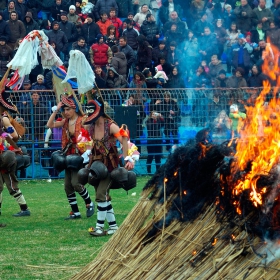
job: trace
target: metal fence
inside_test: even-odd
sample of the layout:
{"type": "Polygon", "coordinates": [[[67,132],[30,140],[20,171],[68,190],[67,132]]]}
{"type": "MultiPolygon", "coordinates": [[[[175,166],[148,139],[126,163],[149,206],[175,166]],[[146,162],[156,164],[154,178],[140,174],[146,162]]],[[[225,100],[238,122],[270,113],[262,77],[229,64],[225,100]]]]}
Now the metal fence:
{"type": "MultiPolygon", "coordinates": [[[[105,111],[114,119],[119,119],[120,105],[124,108],[135,107],[135,116],[125,116],[123,123],[135,120],[135,125],[130,125],[129,129],[133,137],[132,141],[137,145],[141,155],[140,160],[136,165],[136,172],[141,174],[154,173],[155,168],[163,164],[167,156],[176,146],[184,144],[189,139],[194,138],[197,132],[207,126],[211,129],[210,137],[215,144],[230,139],[232,131],[232,122],[229,116],[231,104],[237,104],[240,112],[246,112],[246,106],[254,106],[254,101],[261,91],[261,88],[245,88],[241,89],[176,89],[172,90],[160,89],[123,89],[101,90],[105,103],[105,111]]],[[[26,133],[19,143],[27,147],[32,159],[32,165],[25,171],[18,172],[19,178],[36,178],[61,177],[64,174],[57,174],[50,165],[50,155],[55,150],[60,149],[60,131],[53,130],[49,141],[45,141],[47,128],[46,124],[52,112],[51,108],[56,104],[55,92],[47,91],[23,91],[11,92],[12,100],[17,106],[20,114],[13,116],[23,122],[26,128],[26,133]]],[[[82,105],[86,105],[86,96],[79,96],[82,105]]]]}

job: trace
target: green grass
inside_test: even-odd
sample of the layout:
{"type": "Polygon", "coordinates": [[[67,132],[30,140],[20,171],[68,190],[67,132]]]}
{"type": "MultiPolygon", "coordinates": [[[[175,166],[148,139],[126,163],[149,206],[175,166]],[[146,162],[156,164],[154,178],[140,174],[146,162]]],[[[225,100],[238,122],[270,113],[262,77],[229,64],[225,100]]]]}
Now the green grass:
{"type": "MultiPolygon", "coordinates": [[[[78,194],[78,204],[82,215],[82,219],[76,220],[63,220],[70,213],[70,208],[64,192],[62,180],[53,180],[52,184],[43,180],[37,181],[24,181],[20,182],[20,187],[28,203],[31,213],[31,217],[12,217],[13,214],[19,211],[18,205],[5,188],[3,194],[2,214],[0,217],[0,223],[7,223],[6,228],[0,228],[0,280],[13,279],[68,279],[77,273],[80,269],[93,260],[103,245],[110,237],[106,236],[96,238],[89,235],[88,230],[89,226],[95,226],[96,220],[96,213],[90,218],[86,218],[84,202],[78,194]]],[[[128,195],[123,189],[111,191],[112,201],[118,225],[120,225],[132,208],[137,202],[140,196],[141,191],[149,177],[139,177],[136,188],[130,191],[128,195]],[[136,192],[136,196],[131,196],[132,192],[136,192]]],[[[88,190],[93,200],[94,198],[94,188],[88,185],[88,190]]]]}

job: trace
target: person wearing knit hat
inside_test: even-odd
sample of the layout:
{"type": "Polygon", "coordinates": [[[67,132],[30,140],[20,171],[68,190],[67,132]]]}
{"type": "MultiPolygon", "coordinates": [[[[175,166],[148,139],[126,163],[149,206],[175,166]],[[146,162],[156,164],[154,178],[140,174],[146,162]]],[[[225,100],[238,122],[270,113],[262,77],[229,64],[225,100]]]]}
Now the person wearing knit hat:
{"type": "Polygon", "coordinates": [[[76,14],[76,7],[73,5],[72,4],[69,8],[69,12],[67,16],[69,22],[70,22],[76,25],[80,24],[82,21],[80,17],[76,14]]]}
{"type": "Polygon", "coordinates": [[[102,34],[98,34],[96,38],[96,43],[92,45],[89,51],[90,57],[91,62],[93,66],[97,65],[101,66],[102,70],[106,71],[106,65],[111,63],[112,57],[112,53],[111,49],[108,45],[104,43],[104,37],[102,34]],[[103,53],[102,54],[102,55],[99,54],[103,53]]]}
{"type": "Polygon", "coordinates": [[[159,80],[157,81],[161,82],[157,84],[157,88],[162,88],[163,86],[161,85],[165,84],[168,80],[168,78],[166,74],[163,70],[163,68],[161,64],[159,64],[159,65],[155,67],[155,71],[156,73],[154,77],[152,77],[159,80]]]}
{"type": "Polygon", "coordinates": [[[66,16],[67,18],[67,12],[66,11],[62,11],[60,14],[60,16],[66,16]]]}
{"type": "MultiPolygon", "coordinates": [[[[227,82],[228,78],[226,76],[226,71],[223,69],[221,69],[218,74],[217,78],[215,79],[214,80],[214,88],[226,88],[227,86],[227,82]]],[[[216,92],[219,93],[219,92],[220,91],[216,92]]]]}
{"type": "Polygon", "coordinates": [[[37,74],[37,80],[36,82],[32,84],[32,88],[30,89],[35,90],[43,90],[47,89],[44,83],[44,79],[45,80],[43,75],[39,74],[38,76],[37,74]]]}
{"type": "Polygon", "coordinates": [[[70,5],[69,9],[69,13],[71,9],[72,10],[76,11],[76,7],[74,5],[70,5]]]}

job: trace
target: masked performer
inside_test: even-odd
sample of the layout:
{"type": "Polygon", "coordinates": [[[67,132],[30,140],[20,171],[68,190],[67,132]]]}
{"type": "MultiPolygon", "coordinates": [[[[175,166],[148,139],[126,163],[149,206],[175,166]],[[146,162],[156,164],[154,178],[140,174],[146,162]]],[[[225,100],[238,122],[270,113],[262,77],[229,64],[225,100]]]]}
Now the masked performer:
{"type": "MultiPolygon", "coordinates": [[[[77,143],[77,139],[80,133],[82,127],[82,123],[83,117],[80,108],[73,95],[61,95],[61,102],[57,104],[57,109],[53,112],[48,121],[47,126],[50,128],[55,128],[62,127],[62,148],[65,154],[67,155],[66,160],[65,177],[64,186],[68,201],[72,210],[69,216],[65,219],[77,219],[81,217],[77,203],[76,194],[75,192],[78,192],[84,200],[86,205],[86,216],[91,217],[94,213],[94,204],[91,200],[90,196],[86,188],[78,182],[77,177],[77,172],[83,166],[78,166],[83,163],[83,158],[79,156],[81,153],[78,147],[77,143]],[[64,114],[65,118],[61,121],[55,121],[56,115],[61,109],[64,114]]],[[[58,159],[53,158],[53,162],[58,159]]]]}
{"type": "Polygon", "coordinates": [[[3,91],[0,95],[0,112],[1,116],[0,121],[1,121],[0,132],[1,136],[5,137],[7,144],[5,148],[1,149],[0,162],[0,169],[1,173],[0,178],[0,215],[1,213],[2,198],[3,186],[5,182],[10,195],[14,197],[20,207],[20,211],[12,216],[16,216],[14,217],[30,216],[30,212],[27,205],[26,201],[21,191],[18,186],[18,181],[16,177],[16,170],[17,166],[16,153],[22,153],[20,148],[16,145],[19,135],[15,128],[10,122],[13,122],[8,113],[7,110],[9,110],[13,112],[17,112],[17,108],[12,102],[10,98],[10,93],[3,91]],[[5,150],[9,147],[10,150],[5,150]]]}
{"type": "Polygon", "coordinates": [[[110,200],[109,191],[113,184],[117,184],[118,179],[123,175],[122,173],[134,168],[134,162],[131,157],[127,157],[128,153],[128,135],[126,131],[119,128],[117,124],[104,112],[104,103],[101,95],[97,94],[94,98],[88,101],[88,105],[86,107],[86,112],[88,116],[84,123],[87,130],[88,130],[93,141],[92,158],[91,157],[92,163],[91,168],[93,172],[95,162],[102,162],[107,168],[108,172],[106,177],[99,180],[94,185],[96,191],[97,213],[97,222],[95,228],[90,228],[89,231],[92,236],[102,236],[107,234],[110,235],[114,233],[118,228],[115,217],[113,208],[110,200]],[[124,162],[124,168],[118,168],[119,163],[119,159],[116,146],[116,139],[123,145],[123,156],[126,160],[124,162]],[[109,225],[109,229],[105,232],[104,227],[105,218],[109,225]],[[113,171],[115,174],[115,181],[112,179],[113,171]]]}

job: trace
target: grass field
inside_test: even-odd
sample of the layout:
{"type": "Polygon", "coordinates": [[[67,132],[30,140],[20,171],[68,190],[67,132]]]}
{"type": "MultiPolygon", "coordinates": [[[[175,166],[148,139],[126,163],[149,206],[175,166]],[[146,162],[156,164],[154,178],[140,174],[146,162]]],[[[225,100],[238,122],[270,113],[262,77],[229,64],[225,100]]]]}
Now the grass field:
{"type": "MultiPolygon", "coordinates": [[[[0,228],[0,280],[15,279],[68,279],[91,261],[92,261],[102,246],[110,237],[107,236],[95,238],[89,235],[87,230],[91,226],[95,226],[96,220],[96,213],[90,218],[86,218],[85,211],[86,211],[83,200],[78,195],[78,203],[82,215],[82,219],[76,220],[63,220],[69,214],[70,210],[63,188],[63,180],[54,180],[50,184],[44,180],[37,181],[22,181],[20,187],[28,203],[31,213],[31,217],[12,217],[13,214],[19,211],[18,205],[5,188],[3,194],[2,214],[0,217],[0,223],[5,223],[8,225],[4,228],[0,228]]],[[[141,191],[149,177],[138,177],[137,188],[130,191],[128,196],[124,190],[111,190],[112,202],[116,215],[117,223],[120,225],[140,197],[141,191]],[[136,192],[136,196],[131,196],[132,192],[136,192]]],[[[94,187],[88,186],[89,193],[94,200],[94,187]]]]}

